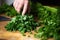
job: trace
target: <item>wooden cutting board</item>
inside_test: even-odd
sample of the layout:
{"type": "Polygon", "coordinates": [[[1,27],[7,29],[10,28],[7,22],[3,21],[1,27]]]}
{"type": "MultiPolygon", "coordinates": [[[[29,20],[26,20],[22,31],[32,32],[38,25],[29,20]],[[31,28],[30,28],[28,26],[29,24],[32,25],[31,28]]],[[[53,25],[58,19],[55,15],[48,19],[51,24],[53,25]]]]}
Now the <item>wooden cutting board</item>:
{"type": "MultiPolygon", "coordinates": [[[[18,31],[14,32],[9,32],[5,30],[5,26],[7,25],[9,21],[0,21],[0,40],[39,40],[41,39],[34,38],[34,31],[32,31],[32,34],[27,33],[29,32],[25,33],[27,35],[25,36],[24,36],[19,32],[18,31]]],[[[54,40],[50,38],[50,39],[47,40],[54,40]]]]}
{"type": "MultiPolygon", "coordinates": [[[[18,31],[14,32],[9,32],[5,30],[5,24],[6,26],[9,21],[4,21],[0,22],[0,40],[39,40],[41,39],[34,38],[34,32],[32,30],[33,34],[26,33],[26,36],[24,36],[19,32],[18,31]],[[31,37],[28,37],[29,36],[31,37]]],[[[50,39],[48,40],[52,40],[54,39],[50,39]]]]}
{"type": "Polygon", "coordinates": [[[32,35],[28,33],[26,33],[26,36],[24,36],[19,32],[18,31],[14,32],[9,32],[5,30],[5,27],[9,21],[3,21],[1,22],[0,23],[0,40],[40,40],[35,38],[34,37],[32,33],[32,35]],[[29,36],[31,37],[28,37],[29,36]]]}

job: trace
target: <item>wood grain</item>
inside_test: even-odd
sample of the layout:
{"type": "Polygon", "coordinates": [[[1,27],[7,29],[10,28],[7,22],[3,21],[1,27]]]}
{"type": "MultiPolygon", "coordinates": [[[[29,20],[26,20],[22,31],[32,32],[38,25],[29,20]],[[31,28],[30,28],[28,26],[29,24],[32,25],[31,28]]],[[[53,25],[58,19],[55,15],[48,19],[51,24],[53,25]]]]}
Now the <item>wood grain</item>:
{"type": "Polygon", "coordinates": [[[26,34],[26,36],[24,36],[19,32],[18,31],[14,32],[9,32],[5,30],[5,27],[9,21],[4,21],[0,22],[0,40],[39,40],[33,37],[35,36],[29,34],[28,32],[24,34],[26,34]],[[31,35],[30,36],[30,37],[27,36],[31,35]]]}
{"type": "MultiPolygon", "coordinates": [[[[0,40],[39,40],[41,39],[34,38],[34,36],[35,32],[33,31],[32,30],[32,34],[29,34],[28,32],[24,33],[27,35],[25,36],[24,36],[19,32],[18,31],[14,32],[9,32],[5,30],[5,26],[7,25],[9,21],[0,21],[0,40]]],[[[49,39],[47,40],[54,40],[51,38],[49,39]]],[[[0,15],[1,16],[6,16],[4,15],[0,15]]],[[[9,16],[9,18],[10,18],[10,17],[9,16]]]]}

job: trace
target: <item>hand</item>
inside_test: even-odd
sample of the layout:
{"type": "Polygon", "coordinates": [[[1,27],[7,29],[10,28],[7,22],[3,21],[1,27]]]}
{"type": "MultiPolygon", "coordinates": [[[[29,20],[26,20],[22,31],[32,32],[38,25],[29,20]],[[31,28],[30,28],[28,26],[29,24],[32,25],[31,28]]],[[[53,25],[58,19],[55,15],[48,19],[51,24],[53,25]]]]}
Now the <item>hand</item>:
{"type": "Polygon", "coordinates": [[[26,13],[28,6],[28,0],[15,0],[13,4],[13,5],[15,9],[18,13],[21,11],[22,7],[23,7],[22,15],[24,15],[26,13]]]}

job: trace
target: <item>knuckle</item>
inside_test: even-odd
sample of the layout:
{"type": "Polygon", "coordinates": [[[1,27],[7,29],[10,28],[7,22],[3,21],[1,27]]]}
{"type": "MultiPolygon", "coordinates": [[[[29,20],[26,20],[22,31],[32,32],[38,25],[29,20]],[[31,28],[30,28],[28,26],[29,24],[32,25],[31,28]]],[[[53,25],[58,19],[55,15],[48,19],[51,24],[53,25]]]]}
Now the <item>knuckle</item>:
{"type": "Polygon", "coordinates": [[[24,1],[28,3],[28,0],[26,0],[24,1]]]}

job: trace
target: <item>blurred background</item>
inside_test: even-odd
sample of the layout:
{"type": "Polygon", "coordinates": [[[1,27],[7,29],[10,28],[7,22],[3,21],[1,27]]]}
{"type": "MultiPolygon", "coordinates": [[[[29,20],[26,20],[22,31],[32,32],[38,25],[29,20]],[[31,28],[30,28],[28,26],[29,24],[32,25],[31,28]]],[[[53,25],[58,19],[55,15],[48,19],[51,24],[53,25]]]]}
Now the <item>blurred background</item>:
{"type": "MultiPolygon", "coordinates": [[[[39,2],[44,5],[51,5],[54,6],[52,5],[56,6],[60,6],[60,0],[30,0],[34,2],[39,2]]],[[[5,2],[6,3],[9,5],[10,5],[15,1],[13,0],[1,0],[3,1],[0,0],[0,5],[5,2]]]]}

